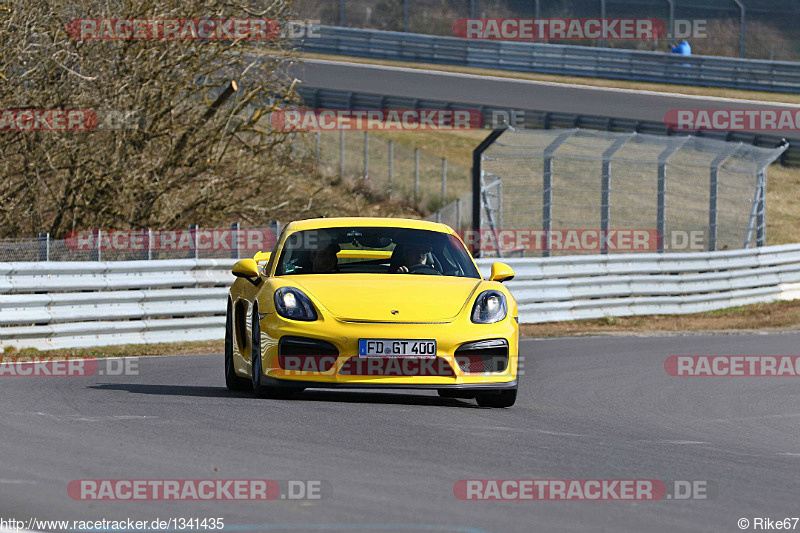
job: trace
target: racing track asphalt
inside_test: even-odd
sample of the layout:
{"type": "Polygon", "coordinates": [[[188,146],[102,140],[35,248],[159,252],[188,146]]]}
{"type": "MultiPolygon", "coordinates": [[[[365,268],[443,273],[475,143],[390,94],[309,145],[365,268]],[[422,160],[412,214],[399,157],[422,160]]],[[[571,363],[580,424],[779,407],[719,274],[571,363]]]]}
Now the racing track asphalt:
{"type": "Polygon", "coordinates": [[[678,378],[668,376],[662,366],[666,357],[678,354],[797,354],[800,332],[766,335],[573,338],[523,341],[524,369],[518,403],[508,410],[482,409],[470,400],[439,399],[433,392],[312,391],[290,401],[257,400],[245,393],[230,393],[224,387],[221,355],[174,356],[139,359],[139,375],[112,377],[1,377],[0,389],[0,517],[55,519],[147,519],[175,517],[225,517],[227,531],[311,531],[311,524],[346,524],[338,530],[383,531],[405,530],[488,531],[737,531],[738,518],[799,516],[800,510],[800,393],[797,378],[678,378]],[[327,480],[334,489],[329,498],[317,501],[225,502],[82,502],[69,499],[65,488],[71,479],[229,478],[327,480]],[[708,480],[717,484],[718,494],[710,500],[638,502],[469,502],[454,498],[453,483],[464,478],[500,478],[708,480]]]}
{"type": "MultiPolygon", "coordinates": [[[[433,70],[364,64],[316,59],[303,59],[290,68],[290,73],[308,87],[381,94],[402,97],[449,101],[475,105],[490,105],[519,109],[530,109],[562,113],[602,116],[626,119],[661,122],[668,111],[676,109],[799,109],[800,105],[774,103],[623,89],[607,88],[445,72],[433,70]]],[[[797,138],[796,132],[785,132],[787,137],[797,138]]]]}

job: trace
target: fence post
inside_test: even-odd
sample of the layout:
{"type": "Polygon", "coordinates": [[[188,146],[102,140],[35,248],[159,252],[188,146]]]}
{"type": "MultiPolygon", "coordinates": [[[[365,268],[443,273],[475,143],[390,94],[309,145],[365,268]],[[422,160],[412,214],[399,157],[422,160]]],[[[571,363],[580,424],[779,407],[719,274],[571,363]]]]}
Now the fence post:
{"type": "Polygon", "coordinates": [[[607,242],[605,238],[608,233],[610,225],[610,190],[611,168],[611,159],[616,152],[636,134],[632,133],[618,138],[603,154],[601,185],[601,238],[602,242],[601,249],[601,254],[608,254],[607,242]]]}
{"type": "Polygon", "coordinates": [[[365,180],[368,179],[369,171],[369,132],[365,130],[364,135],[364,163],[363,167],[364,167],[363,177],[365,180]]]}
{"type": "Polygon", "coordinates": [[[198,234],[198,224],[193,224],[189,226],[190,233],[192,240],[192,246],[193,250],[190,250],[188,258],[193,259],[191,258],[198,259],[199,257],[199,253],[197,244],[198,234]]]}
{"type": "Polygon", "coordinates": [[[657,231],[659,238],[658,252],[664,252],[664,241],[666,238],[665,231],[666,209],[666,167],[668,159],[688,141],[691,137],[687,136],[674,141],[670,140],[670,145],[659,154],[658,161],[657,190],[657,231]]]}
{"type": "Polygon", "coordinates": [[[315,134],[315,147],[316,161],[320,163],[321,157],[321,133],[322,132],[318,131],[315,134]]]}
{"type": "Polygon", "coordinates": [[[719,169],[723,163],[737,151],[741,145],[741,143],[727,149],[713,160],[710,165],[709,202],[709,222],[708,251],[716,251],[717,246],[718,226],[717,222],[718,214],[718,177],[719,169]]]}
{"type": "Polygon", "coordinates": [[[345,168],[345,130],[340,130],[339,168],[339,176],[342,177],[344,176],[345,168]]]}
{"type": "Polygon", "coordinates": [[[552,229],[552,187],[553,157],[556,150],[570,137],[575,133],[575,130],[569,130],[558,135],[554,141],[546,147],[543,153],[543,176],[542,221],[542,227],[544,238],[542,257],[550,257],[550,233],[552,229]]]}
{"type": "Polygon", "coordinates": [[[415,148],[414,151],[414,198],[416,201],[419,197],[419,164],[420,152],[419,148],[415,148]]]}
{"type": "Polygon", "coordinates": [[[446,192],[447,170],[447,159],[443,157],[442,160],[442,198],[441,203],[442,201],[442,207],[444,207],[446,203],[446,192]]]}
{"type": "Polygon", "coordinates": [[[96,239],[95,242],[96,244],[95,249],[92,253],[91,260],[96,261],[102,261],[101,244],[102,234],[102,230],[98,229],[99,230],[93,230],[94,235],[96,239]]]}
{"type": "Polygon", "coordinates": [[[50,252],[49,237],[49,233],[38,233],[39,245],[39,261],[49,261],[50,252]]]}
{"type": "Polygon", "coordinates": [[[240,226],[239,222],[234,222],[230,224],[231,228],[231,259],[240,259],[239,240],[239,232],[240,226]]]}
{"type": "Polygon", "coordinates": [[[461,198],[459,197],[460,198],[456,198],[456,226],[455,230],[460,232],[462,226],[461,225],[461,198]]]}
{"type": "Polygon", "coordinates": [[[758,178],[760,194],[757,206],[756,231],[756,245],[759,247],[766,246],[766,196],[767,192],[766,173],[766,169],[763,168],[758,171],[758,178]]]}
{"type": "Polygon", "coordinates": [[[147,256],[147,260],[152,260],[153,238],[153,233],[152,228],[147,228],[148,236],[147,256]]]}
{"type": "Polygon", "coordinates": [[[388,145],[388,166],[389,164],[388,175],[389,183],[388,188],[389,192],[389,196],[391,196],[393,187],[393,163],[394,149],[393,140],[389,140],[388,145]]]}

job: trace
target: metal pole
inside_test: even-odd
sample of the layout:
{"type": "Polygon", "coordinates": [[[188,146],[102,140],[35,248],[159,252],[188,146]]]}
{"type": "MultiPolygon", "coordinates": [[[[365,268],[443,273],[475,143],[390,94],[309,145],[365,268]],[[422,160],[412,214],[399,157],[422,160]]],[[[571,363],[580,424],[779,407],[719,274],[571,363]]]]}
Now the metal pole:
{"type": "Polygon", "coordinates": [[[444,207],[446,200],[446,193],[447,171],[447,159],[443,157],[442,160],[442,207],[444,207]]]}
{"type": "Polygon", "coordinates": [[[49,233],[38,233],[39,247],[39,261],[49,261],[49,233]]]}
{"type": "Polygon", "coordinates": [[[480,257],[480,237],[481,220],[482,164],[482,155],[500,136],[508,128],[508,124],[503,124],[491,132],[473,151],[472,178],[472,221],[471,226],[474,234],[472,239],[467,244],[471,244],[472,252],[475,257],[480,257]]]}
{"type": "Polygon", "coordinates": [[[365,130],[364,135],[364,152],[363,179],[368,179],[369,171],[369,132],[365,130]]]}
{"type": "Polygon", "coordinates": [[[555,151],[570,137],[578,130],[571,129],[558,135],[554,141],[546,147],[543,153],[543,182],[542,227],[544,239],[544,243],[542,255],[545,257],[550,257],[550,233],[552,229],[552,188],[553,158],[555,151]]]}
{"type": "Polygon", "coordinates": [[[315,145],[316,159],[318,163],[321,159],[321,134],[318,130],[315,134],[315,145]]]}
{"type": "Polygon", "coordinates": [[[240,226],[239,222],[234,222],[230,224],[231,233],[230,231],[231,239],[231,258],[238,260],[240,258],[239,243],[239,239],[238,237],[240,226]]]}
{"type": "Polygon", "coordinates": [[[389,187],[388,185],[389,194],[391,197],[393,186],[393,161],[394,149],[393,140],[389,140],[388,147],[388,163],[389,167],[388,171],[389,187]]]}
{"type": "Polygon", "coordinates": [[[718,226],[718,177],[719,169],[725,161],[735,153],[741,145],[740,143],[727,149],[713,160],[710,165],[709,205],[709,224],[708,251],[716,251],[717,246],[718,226]]]}
{"type": "Polygon", "coordinates": [[[462,226],[461,223],[461,200],[460,198],[456,198],[456,227],[455,229],[460,232],[462,226]]]}
{"type": "Polygon", "coordinates": [[[759,247],[766,246],[766,196],[767,192],[766,173],[766,168],[761,168],[757,174],[757,178],[759,185],[760,194],[757,206],[756,231],[756,245],[759,247]]]}
{"type": "Polygon", "coordinates": [[[743,0],[733,0],[737,5],[740,9],[740,49],[741,58],[745,58],[746,53],[746,7],[743,0]]]}
{"type": "Polygon", "coordinates": [[[469,2],[470,18],[473,19],[477,18],[476,0],[470,0],[469,2]]]}
{"type": "Polygon", "coordinates": [[[659,241],[658,252],[664,252],[664,240],[666,239],[665,230],[666,208],[666,167],[668,159],[688,141],[691,137],[687,136],[682,138],[676,138],[677,140],[671,141],[671,145],[659,154],[658,160],[657,195],[657,229],[659,241]]]}
{"type": "MultiPolygon", "coordinates": [[[[605,20],[606,16],[606,0],[600,0],[601,8],[601,19],[605,20]]],[[[600,47],[605,47],[606,43],[606,41],[602,33],[601,33],[601,37],[598,43],[600,47]]],[[[601,27],[601,31],[602,31],[602,25],[601,27]]]]}
{"type": "Polygon", "coordinates": [[[102,230],[97,230],[97,261],[102,261],[101,240],[102,242],[102,230]]]}
{"type": "Polygon", "coordinates": [[[148,228],[148,243],[147,256],[147,260],[152,260],[153,238],[153,233],[152,228],[148,228]]]}
{"type": "Polygon", "coordinates": [[[339,168],[339,176],[342,177],[344,176],[345,168],[345,131],[340,129],[340,133],[339,168]]]}
{"type": "Polygon", "coordinates": [[[189,258],[198,259],[198,248],[197,244],[198,244],[197,240],[198,236],[198,225],[194,224],[189,226],[189,230],[192,238],[193,248],[194,248],[193,253],[190,250],[189,258]]]}
{"type": "Polygon", "coordinates": [[[407,33],[409,32],[409,0],[403,0],[403,7],[404,25],[404,29],[403,31],[407,33]]]}
{"type": "Polygon", "coordinates": [[[611,168],[611,159],[616,152],[636,134],[634,133],[618,138],[603,154],[602,172],[601,181],[601,237],[602,241],[601,250],[601,254],[607,254],[608,250],[606,246],[607,243],[605,239],[610,227],[610,190],[611,168]]]}
{"type": "Polygon", "coordinates": [[[418,148],[414,148],[414,158],[415,162],[414,171],[414,197],[416,201],[419,197],[419,164],[420,152],[418,148]]]}
{"type": "Polygon", "coordinates": [[[669,23],[668,30],[670,42],[673,42],[674,38],[675,9],[674,0],[666,0],[669,5],[669,23]]]}
{"type": "Polygon", "coordinates": [[[345,0],[339,0],[339,26],[343,27],[346,25],[345,8],[345,0]]]}

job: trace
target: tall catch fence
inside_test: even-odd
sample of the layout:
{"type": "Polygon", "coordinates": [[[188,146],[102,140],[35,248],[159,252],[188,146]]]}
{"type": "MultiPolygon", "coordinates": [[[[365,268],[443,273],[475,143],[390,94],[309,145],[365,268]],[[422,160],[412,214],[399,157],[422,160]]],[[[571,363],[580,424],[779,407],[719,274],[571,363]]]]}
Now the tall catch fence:
{"type": "MultiPolygon", "coordinates": [[[[743,248],[766,245],[766,168],[781,155],[786,146],[771,149],[692,136],[662,136],[577,129],[515,131],[510,128],[503,132],[480,155],[480,169],[472,178],[480,178],[480,197],[477,201],[480,214],[479,222],[472,221],[471,229],[480,233],[480,254],[484,256],[541,256],[623,251],[693,252],[743,248]],[[640,248],[614,246],[614,241],[599,246],[566,246],[564,241],[572,232],[579,242],[588,231],[602,237],[639,231],[648,237],[640,248]]],[[[454,202],[429,218],[464,227],[464,217],[457,221],[454,202]]],[[[461,199],[460,203],[476,201],[470,196],[461,199]]]]}

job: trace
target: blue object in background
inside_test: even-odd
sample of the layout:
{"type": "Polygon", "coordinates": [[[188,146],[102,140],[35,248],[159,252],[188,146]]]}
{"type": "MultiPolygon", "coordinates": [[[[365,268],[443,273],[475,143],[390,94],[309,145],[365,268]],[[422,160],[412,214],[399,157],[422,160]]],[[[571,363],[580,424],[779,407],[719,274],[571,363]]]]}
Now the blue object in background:
{"type": "Polygon", "coordinates": [[[679,44],[676,45],[671,48],[672,53],[674,53],[685,56],[691,56],[691,47],[686,40],[682,40],[679,44]]]}

